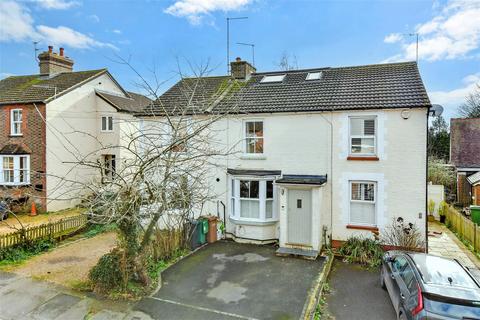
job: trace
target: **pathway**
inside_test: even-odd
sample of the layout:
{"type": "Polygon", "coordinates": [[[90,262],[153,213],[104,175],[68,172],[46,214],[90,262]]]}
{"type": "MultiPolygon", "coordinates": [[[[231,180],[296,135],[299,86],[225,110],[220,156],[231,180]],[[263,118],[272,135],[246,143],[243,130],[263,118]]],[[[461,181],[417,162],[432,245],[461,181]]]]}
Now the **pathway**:
{"type": "Polygon", "coordinates": [[[428,225],[429,234],[428,239],[428,252],[434,255],[457,259],[461,264],[470,269],[475,276],[480,280],[480,261],[446,226],[437,222],[429,222],[428,225]]]}

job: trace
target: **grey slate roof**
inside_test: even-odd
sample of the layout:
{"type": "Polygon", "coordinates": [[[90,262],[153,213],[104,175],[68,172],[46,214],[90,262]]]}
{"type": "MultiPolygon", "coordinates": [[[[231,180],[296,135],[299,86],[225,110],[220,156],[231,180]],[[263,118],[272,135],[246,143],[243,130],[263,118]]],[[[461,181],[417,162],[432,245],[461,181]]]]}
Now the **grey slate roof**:
{"type": "Polygon", "coordinates": [[[75,72],[68,72],[56,74],[52,76],[44,75],[40,74],[8,77],[0,81],[0,104],[30,103],[37,102],[44,102],[51,98],[64,94],[77,86],[102,74],[108,72],[107,69],[94,70],[75,72]]]}
{"type": "Polygon", "coordinates": [[[163,114],[165,111],[174,113],[186,106],[191,93],[195,92],[193,99],[194,103],[189,104],[190,113],[200,113],[205,111],[206,107],[214,101],[218,101],[213,110],[222,112],[226,111],[244,113],[299,112],[341,110],[404,108],[427,107],[431,105],[415,62],[396,63],[334,68],[323,68],[274,72],[266,72],[253,74],[250,80],[233,86],[223,98],[219,93],[225,88],[236,82],[228,76],[200,78],[202,79],[189,78],[181,80],[166,92],[155,102],[156,106],[147,113],[163,114]],[[283,81],[278,83],[260,83],[261,79],[266,75],[281,75],[286,75],[283,81]],[[318,80],[305,80],[308,72],[322,71],[322,77],[318,80]]]}
{"type": "Polygon", "coordinates": [[[142,111],[152,103],[152,100],[147,97],[140,94],[135,93],[131,92],[128,92],[129,97],[125,97],[109,93],[102,91],[96,90],[96,95],[103,99],[114,107],[120,111],[129,112],[133,113],[142,111]]]}
{"type": "Polygon", "coordinates": [[[468,118],[466,119],[451,119],[450,126],[450,161],[456,168],[480,168],[480,118],[468,118]]]}

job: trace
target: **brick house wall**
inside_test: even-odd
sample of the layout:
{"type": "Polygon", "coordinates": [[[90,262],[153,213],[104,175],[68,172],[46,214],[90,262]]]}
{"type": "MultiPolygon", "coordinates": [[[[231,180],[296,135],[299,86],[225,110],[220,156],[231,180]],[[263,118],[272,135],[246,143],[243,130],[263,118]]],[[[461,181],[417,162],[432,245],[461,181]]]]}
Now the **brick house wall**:
{"type": "Polygon", "coordinates": [[[46,127],[44,121],[46,114],[46,109],[45,104],[39,103],[35,107],[33,104],[23,105],[5,105],[0,107],[0,141],[0,149],[9,144],[21,145],[26,150],[30,153],[30,185],[26,186],[0,186],[0,197],[9,197],[16,199],[27,197],[29,204],[33,199],[38,206],[37,209],[46,210],[46,180],[45,176],[46,168],[46,127]],[[22,136],[10,136],[10,117],[12,109],[22,109],[23,122],[22,125],[22,136]]]}

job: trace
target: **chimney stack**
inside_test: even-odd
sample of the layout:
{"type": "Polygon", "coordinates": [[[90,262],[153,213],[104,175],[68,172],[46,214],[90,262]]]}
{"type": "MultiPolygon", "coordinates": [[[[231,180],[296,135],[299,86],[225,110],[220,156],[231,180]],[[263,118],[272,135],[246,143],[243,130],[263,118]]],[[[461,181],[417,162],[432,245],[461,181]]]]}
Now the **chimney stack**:
{"type": "Polygon", "coordinates": [[[251,74],[256,72],[256,68],[252,66],[249,62],[245,61],[244,61],[239,57],[237,57],[235,61],[230,63],[231,69],[231,76],[236,79],[241,80],[249,80],[251,76],[251,74]]]}
{"type": "Polygon", "coordinates": [[[53,52],[53,46],[48,46],[48,51],[43,52],[38,55],[40,71],[40,74],[46,74],[50,75],[58,73],[69,72],[73,72],[73,67],[74,61],[64,55],[64,48],[60,48],[59,54],[53,52]]]}

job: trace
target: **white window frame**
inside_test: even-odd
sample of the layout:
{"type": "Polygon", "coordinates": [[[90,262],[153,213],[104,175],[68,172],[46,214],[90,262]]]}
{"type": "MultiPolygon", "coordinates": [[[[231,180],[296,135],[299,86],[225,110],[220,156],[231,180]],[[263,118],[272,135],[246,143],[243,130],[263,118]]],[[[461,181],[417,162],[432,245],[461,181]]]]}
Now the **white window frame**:
{"type": "Polygon", "coordinates": [[[274,182],[276,178],[275,176],[258,177],[256,176],[232,176],[229,180],[229,197],[230,201],[229,206],[229,217],[233,220],[256,223],[269,223],[279,221],[277,206],[277,188],[274,182]],[[240,216],[241,210],[241,199],[255,201],[251,198],[240,198],[240,180],[259,181],[259,196],[258,200],[259,204],[259,218],[248,218],[240,216]],[[266,185],[267,181],[273,181],[273,198],[271,199],[266,197],[266,185]],[[267,219],[266,215],[266,200],[272,200],[272,217],[267,219]],[[232,191],[232,186],[234,187],[232,191]]]}
{"type": "Polygon", "coordinates": [[[367,156],[377,156],[378,150],[377,146],[378,124],[378,120],[376,115],[366,115],[362,116],[349,116],[348,118],[349,134],[349,148],[348,152],[350,156],[360,156],[358,157],[367,156]],[[352,132],[352,124],[351,126],[352,119],[370,120],[374,120],[374,127],[375,133],[372,137],[372,135],[364,135],[366,134],[358,135],[353,135],[352,132]],[[354,139],[355,138],[361,138],[359,139],[366,138],[373,138],[374,144],[373,142],[374,152],[372,153],[353,153],[352,150],[352,139],[354,139]]]}
{"type": "Polygon", "coordinates": [[[114,130],[113,116],[108,116],[104,115],[106,116],[101,116],[101,132],[113,132],[114,130]],[[105,118],[105,130],[103,124],[105,118]],[[111,118],[111,122],[109,121],[111,118]],[[111,128],[110,126],[111,123],[111,128]]]}
{"type": "Polygon", "coordinates": [[[22,130],[23,120],[23,109],[16,108],[18,109],[12,109],[10,112],[10,135],[13,136],[22,136],[23,134],[22,130]],[[14,114],[16,113],[19,112],[21,116],[21,120],[14,121],[14,114]],[[15,132],[16,123],[18,126],[19,124],[18,129],[19,127],[19,132],[15,132]]]}
{"type": "Polygon", "coordinates": [[[319,80],[321,79],[323,75],[322,71],[316,71],[314,72],[309,72],[307,75],[305,80],[308,81],[319,80]]]}
{"type": "Polygon", "coordinates": [[[111,182],[115,179],[115,175],[117,168],[117,158],[115,154],[103,154],[102,157],[102,171],[103,182],[108,183],[106,182],[111,182]],[[113,171],[112,169],[112,163],[115,163],[113,171]],[[107,157],[109,158],[108,162],[108,166],[107,163],[107,157]]]}
{"type": "Polygon", "coordinates": [[[15,186],[26,185],[30,185],[30,155],[25,155],[0,155],[0,185],[15,186]],[[4,181],[4,158],[13,158],[13,182],[8,181],[4,181]],[[21,158],[25,158],[26,164],[25,168],[20,169],[20,164],[21,158]],[[20,171],[24,171],[25,181],[20,181],[20,171]]]}
{"type": "Polygon", "coordinates": [[[359,180],[348,180],[349,196],[349,209],[348,224],[351,225],[357,226],[378,227],[378,207],[377,203],[378,193],[378,185],[377,181],[359,180]],[[351,218],[351,206],[352,202],[355,203],[368,203],[374,205],[374,220],[375,220],[373,224],[365,223],[353,222],[351,218]],[[374,184],[374,201],[364,200],[352,200],[352,184],[374,184]]]}
{"type": "Polygon", "coordinates": [[[247,119],[249,120],[244,120],[243,124],[244,146],[244,154],[248,156],[263,156],[265,153],[265,121],[262,119],[247,119]],[[248,137],[247,134],[247,128],[249,123],[256,123],[261,121],[262,125],[262,137],[248,137]],[[253,153],[248,152],[248,143],[249,139],[258,140],[262,140],[262,152],[251,152],[253,153]]]}

